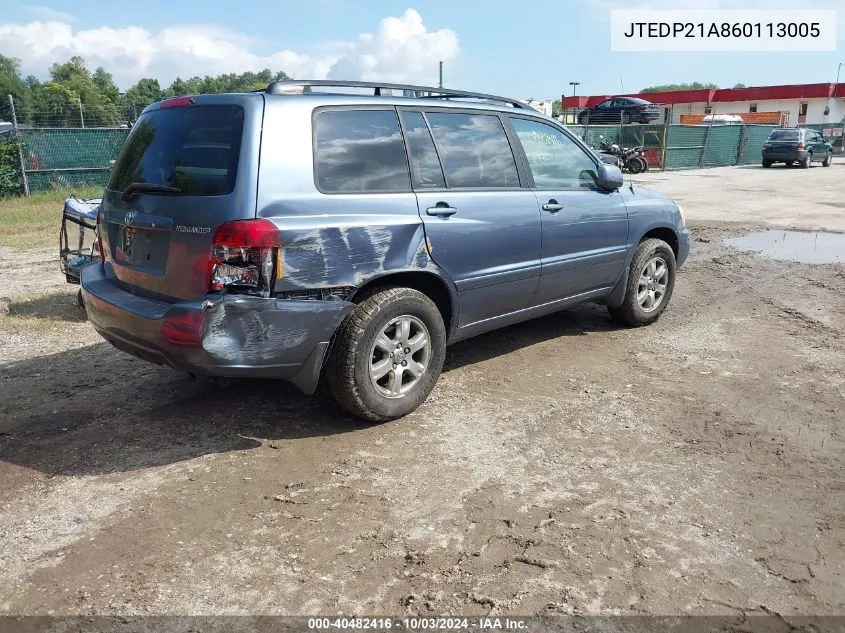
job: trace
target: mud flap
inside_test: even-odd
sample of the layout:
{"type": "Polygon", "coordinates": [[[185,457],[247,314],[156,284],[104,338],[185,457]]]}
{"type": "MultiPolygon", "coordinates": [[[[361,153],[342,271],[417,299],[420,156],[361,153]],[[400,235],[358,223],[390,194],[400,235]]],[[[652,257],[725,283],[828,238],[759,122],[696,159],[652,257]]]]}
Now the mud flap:
{"type": "Polygon", "coordinates": [[[297,373],[286,380],[292,384],[300,390],[304,395],[313,395],[317,388],[324,358],[329,344],[328,342],[320,342],[314,348],[297,373]]]}
{"type": "Polygon", "coordinates": [[[607,295],[603,301],[604,304],[613,307],[618,307],[624,302],[629,274],[629,268],[630,264],[628,264],[624,270],[619,280],[611,292],[607,295]]]}

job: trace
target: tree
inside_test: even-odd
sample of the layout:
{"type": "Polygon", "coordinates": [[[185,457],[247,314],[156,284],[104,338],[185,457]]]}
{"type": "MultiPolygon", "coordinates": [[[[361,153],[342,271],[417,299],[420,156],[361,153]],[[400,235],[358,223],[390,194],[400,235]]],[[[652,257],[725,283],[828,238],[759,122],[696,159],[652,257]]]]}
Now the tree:
{"type": "MultiPolygon", "coordinates": [[[[20,60],[0,55],[0,102],[0,112],[5,113],[8,108],[7,95],[11,94],[15,103],[16,113],[19,120],[25,120],[29,118],[29,111],[31,104],[31,94],[26,82],[20,75],[20,60]]],[[[11,120],[11,111],[8,116],[11,120]]]]}
{"type": "Polygon", "coordinates": [[[692,83],[685,83],[658,85],[650,87],[640,90],[640,94],[655,93],[688,90],[717,89],[719,88],[718,84],[694,82],[692,83]]]}
{"type": "Polygon", "coordinates": [[[105,71],[102,67],[98,67],[91,78],[99,90],[100,94],[107,98],[112,104],[118,104],[120,92],[114,82],[111,74],[105,71]]]}
{"type": "Polygon", "coordinates": [[[168,96],[161,88],[157,79],[151,78],[142,78],[125,92],[121,99],[121,111],[125,119],[129,121],[134,121],[143,110],[147,106],[168,96]]]}
{"type": "Polygon", "coordinates": [[[111,74],[104,67],[99,67],[91,74],[81,56],[75,56],[63,63],[54,63],[49,70],[49,79],[43,83],[33,75],[23,78],[20,73],[20,60],[0,55],[0,118],[6,118],[7,94],[13,95],[18,122],[44,127],[61,126],[77,127],[84,123],[86,127],[109,126],[135,120],[144,108],[150,104],[171,96],[261,90],[274,80],[291,79],[285,72],[267,69],[200,77],[178,78],[164,89],[156,78],[142,78],[122,95],[111,74]]]}
{"type": "Polygon", "coordinates": [[[553,101],[552,109],[553,115],[556,117],[562,115],[562,102],[559,98],[558,100],[553,101]]]}
{"type": "MultiPolygon", "coordinates": [[[[58,124],[67,121],[70,115],[64,113],[72,104],[62,104],[63,100],[71,95],[76,96],[77,124],[81,125],[83,117],[78,113],[81,105],[85,125],[90,127],[114,125],[120,120],[116,102],[118,92],[109,73],[99,68],[93,77],[88,70],[82,57],[75,56],[63,64],[53,64],[50,69],[51,107],[62,110],[51,110],[48,118],[54,118],[58,124]]],[[[35,110],[41,108],[40,100],[35,98],[35,110]]],[[[44,121],[46,114],[36,114],[36,118],[44,121]]]]}
{"type": "Polygon", "coordinates": [[[737,83],[732,87],[735,89],[740,89],[748,87],[743,83],[737,83]]]}

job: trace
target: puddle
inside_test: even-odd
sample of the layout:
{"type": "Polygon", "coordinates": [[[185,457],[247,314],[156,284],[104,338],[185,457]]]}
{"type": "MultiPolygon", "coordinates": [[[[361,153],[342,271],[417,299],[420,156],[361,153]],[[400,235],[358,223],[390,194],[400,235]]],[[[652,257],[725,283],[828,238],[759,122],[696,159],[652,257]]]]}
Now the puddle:
{"type": "Polygon", "coordinates": [[[748,234],[744,236],[725,240],[727,244],[739,250],[754,252],[773,259],[794,261],[811,264],[836,263],[845,263],[845,233],[780,230],[767,230],[748,234]]]}

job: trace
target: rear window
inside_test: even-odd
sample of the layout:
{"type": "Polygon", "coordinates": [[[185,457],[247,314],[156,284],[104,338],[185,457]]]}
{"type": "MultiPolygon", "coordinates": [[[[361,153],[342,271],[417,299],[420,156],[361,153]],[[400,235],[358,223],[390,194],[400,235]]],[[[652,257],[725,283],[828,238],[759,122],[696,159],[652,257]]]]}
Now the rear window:
{"type": "Polygon", "coordinates": [[[113,168],[108,189],[121,191],[133,183],[144,183],[178,188],[183,196],[213,196],[230,194],[234,190],[243,132],[244,110],[238,105],[208,105],[150,111],[142,115],[134,126],[113,168]]]}
{"type": "Polygon", "coordinates": [[[797,130],[775,130],[770,133],[769,140],[776,141],[798,141],[800,138],[800,132],[797,130]]]}
{"type": "Polygon", "coordinates": [[[627,101],[632,104],[639,105],[652,105],[651,102],[638,98],[628,98],[627,101]]]}
{"type": "Polygon", "coordinates": [[[337,110],[321,111],[316,115],[315,134],[315,173],[318,189],[325,193],[378,193],[407,192],[411,189],[407,157],[396,110],[337,110]]]}

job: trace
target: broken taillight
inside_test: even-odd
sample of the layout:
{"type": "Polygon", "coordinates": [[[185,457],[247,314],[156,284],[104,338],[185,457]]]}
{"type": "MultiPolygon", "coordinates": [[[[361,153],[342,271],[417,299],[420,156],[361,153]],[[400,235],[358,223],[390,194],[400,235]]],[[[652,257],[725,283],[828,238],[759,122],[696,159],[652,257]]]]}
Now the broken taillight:
{"type": "Polygon", "coordinates": [[[103,244],[101,235],[102,215],[102,210],[98,208],[97,215],[95,232],[96,230],[97,244],[100,258],[102,262],[105,262],[105,257],[103,244]]]}
{"type": "Polygon", "coordinates": [[[269,297],[274,278],[274,270],[281,244],[278,228],[268,219],[235,220],[224,224],[216,230],[211,249],[209,264],[209,291],[218,291],[226,289],[251,291],[269,297]]]}

